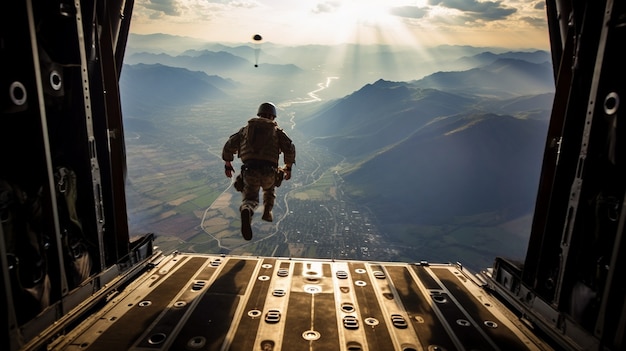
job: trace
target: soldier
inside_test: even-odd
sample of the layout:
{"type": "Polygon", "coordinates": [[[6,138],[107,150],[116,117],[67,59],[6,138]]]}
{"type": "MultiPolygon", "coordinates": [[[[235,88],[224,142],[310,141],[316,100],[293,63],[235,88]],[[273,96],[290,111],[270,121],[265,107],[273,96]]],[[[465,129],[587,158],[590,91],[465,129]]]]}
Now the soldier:
{"type": "Polygon", "coordinates": [[[261,219],[273,222],[272,210],[275,198],[275,188],[283,178],[288,181],[291,177],[292,166],[295,162],[295,147],[291,140],[275,121],[276,115],[276,106],[268,101],[259,106],[256,118],[250,119],[247,124],[236,133],[230,136],[223,148],[222,158],[225,162],[225,173],[230,179],[235,171],[231,164],[236,153],[243,163],[240,174],[235,184],[236,189],[242,192],[243,198],[240,208],[241,218],[241,230],[244,240],[252,240],[251,221],[253,214],[259,203],[259,189],[263,188],[263,198],[264,212],[261,219]],[[283,168],[278,168],[279,156],[282,151],[285,164],[283,168]]]}

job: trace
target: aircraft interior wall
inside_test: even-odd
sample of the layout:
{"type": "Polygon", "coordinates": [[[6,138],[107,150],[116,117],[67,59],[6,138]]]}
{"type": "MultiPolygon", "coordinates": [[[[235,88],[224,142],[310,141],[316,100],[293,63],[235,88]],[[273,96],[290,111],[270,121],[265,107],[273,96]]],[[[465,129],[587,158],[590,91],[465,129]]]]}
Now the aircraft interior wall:
{"type": "Polygon", "coordinates": [[[2,117],[0,121],[0,219],[0,250],[2,274],[2,349],[17,349],[54,323],[67,317],[68,313],[102,288],[122,276],[124,270],[148,255],[152,247],[145,242],[129,243],[123,182],[124,172],[123,137],[117,80],[119,69],[115,56],[119,33],[128,27],[119,12],[124,6],[124,1],[108,2],[109,8],[101,2],[30,1],[5,2],[0,21],[0,54],[2,65],[2,117]]]}
{"type": "Polygon", "coordinates": [[[547,138],[539,190],[529,247],[523,267],[515,267],[501,259],[499,280],[520,302],[521,308],[534,323],[545,324],[556,333],[555,338],[570,339],[571,343],[564,341],[564,345],[592,349],[603,347],[611,349],[624,349],[624,291],[619,282],[625,268],[624,246],[625,200],[625,129],[622,122],[625,116],[621,100],[625,93],[624,88],[625,75],[623,45],[626,40],[626,5],[620,1],[586,2],[548,1],[548,13],[556,17],[549,18],[552,39],[562,37],[562,41],[553,40],[553,53],[559,53],[556,75],[556,94],[547,138]]]}

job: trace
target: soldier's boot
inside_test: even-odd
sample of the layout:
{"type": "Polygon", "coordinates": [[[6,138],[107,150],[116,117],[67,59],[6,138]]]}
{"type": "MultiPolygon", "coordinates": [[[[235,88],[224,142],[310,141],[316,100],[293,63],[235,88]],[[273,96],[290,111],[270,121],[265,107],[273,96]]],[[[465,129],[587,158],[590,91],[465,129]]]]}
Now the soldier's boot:
{"type": "Polygon", "coordinates": [[[251,240],[252,238],[252,234],[251,223],[253,212],[250,208],[244,207],[240,210],[241,214],[241,231],[242,235],[245,240],[251,240]]]}
{"type": "Polygon", "coordinates": [[[273,221],[272,206],[266,205],[264,207],[264,212],[262,216],[262,219],[266,221],[271,222],[273,221]]]}

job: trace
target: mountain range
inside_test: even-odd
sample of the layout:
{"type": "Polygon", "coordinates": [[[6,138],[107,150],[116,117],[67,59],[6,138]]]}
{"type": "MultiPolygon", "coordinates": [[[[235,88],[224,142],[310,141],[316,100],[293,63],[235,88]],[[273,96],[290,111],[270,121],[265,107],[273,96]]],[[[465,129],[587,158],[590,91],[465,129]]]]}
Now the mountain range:
{"type": "Polygon", "coordinates": [[[158,63],[150,64],[141,63],[133,65],[124,64],[120,81],[121,99],[124,112],[129,115],[138,115],[149,114],[151,109],[172,105],[196,104],[202,101],[227,98],[232,90],[239,86],[236,82],[216,76],[210,76],[203,72],[168,66],[158,63]]]}
{"type": "Polygon", "coordinates": [[[347,44],[333,46],[304,44],[296,46],[279,45],[270,42],[229,44],[204,42],[197,40],[162,34],[140,35],[132,34],[129,39],[129,49],[123,61],[127,64],[159,64],[191,70],[232,79],[248,89],[243,93],[252,94],[261,90],[271,90],[274,95],[289,98],[302,96],[329,76],[340,77],[333,83],[332,98],[338,98],[356,91],[364,85],[380,79],[395,81],[407,81],[419,79],[437,72],[463,71],[490,64],[501,59],[511,59],[540,64],[552,61],[549,52],[539,50],[513,51],[500,48],[444,45],[419,48],[404,46],[347,44]],[[298,84],[285,84],[294,82],[298,84]]]}
{"type": "MultiPolygon", "coordinates": [[[[140,63],[157,63],[170,66],[186,68],[195,71],[203,71],[209,74],[218,74],[225,77],[233,76],[240,77],[244,77],[249,76],[251,72],[256,72],[266,76],[283,75],[289,75],[301,73],[302,69],[293,64],[273,64],[269,63],[265,64],[263,70],[254,70],[254,66],[251,61],[243,57],[224,51],[215,52],[207,50],[201,51],[187,51],[180,55],[174,56],[163,53],[156,54],[152,53],[138,53],[131,55],[124,60],[127,64],[140,63]]],[[[249,48],[246,49],[250,53],[249,58],[254,60],[254,52],[249,48]]]]}
{"type": "Polygon", "coordinates": [[[374,211],[389,232],[425,224],[434,225],[463,221],[468,226],[467,218],[475,218],[475,225],[496,225],[532,214],[537,188],[554,88],[549,62],[534,63],[523,60],[502,58],[483,66],[457,72],[439,72],[419,80],[406,82],[376,81],[343,98],[328,102],[300,123],[301,128],[312,140],[345,157],[346,161],[338,172],[344,179],[346,188],[351,195],[374,211]]]}

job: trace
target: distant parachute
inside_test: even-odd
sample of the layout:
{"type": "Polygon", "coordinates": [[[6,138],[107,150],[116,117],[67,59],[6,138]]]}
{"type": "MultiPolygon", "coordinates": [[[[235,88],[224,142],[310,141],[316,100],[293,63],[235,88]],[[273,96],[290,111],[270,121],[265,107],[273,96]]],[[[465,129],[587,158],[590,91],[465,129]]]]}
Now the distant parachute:
{"type": "Polygon", "coordinates": [[[251,38],[254,40],[255,60],[255,67],[258,67],[258,64],[261,46],[261,42],[263,39],[263,38],[260,34],[256,34],[251,38]]]}

